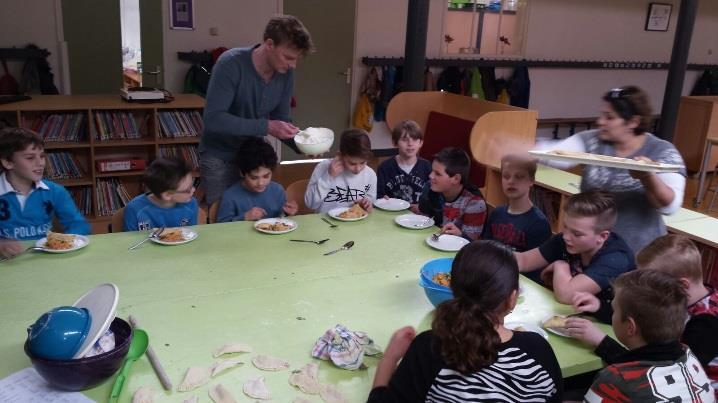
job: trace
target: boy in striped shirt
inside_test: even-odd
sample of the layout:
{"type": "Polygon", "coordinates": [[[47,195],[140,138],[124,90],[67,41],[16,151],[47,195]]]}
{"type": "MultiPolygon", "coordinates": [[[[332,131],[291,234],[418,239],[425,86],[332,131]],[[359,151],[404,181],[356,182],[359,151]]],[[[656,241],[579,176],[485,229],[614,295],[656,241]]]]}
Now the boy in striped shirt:
{"type": "Polygon", "coordinates": [[[429,183],[425,186],[419,201],[419,211],[423,214],[431,216],[440,228],[442,233],[461,236],[469,240],[475,240],[480,237],[487,214],[486,203],[479,189],[469,183],[468,176],[470,168],[470,158],[464,150],[454,147],[447,147],[436,154],[432,163],[432,169],[429,175],[429,183]]]}

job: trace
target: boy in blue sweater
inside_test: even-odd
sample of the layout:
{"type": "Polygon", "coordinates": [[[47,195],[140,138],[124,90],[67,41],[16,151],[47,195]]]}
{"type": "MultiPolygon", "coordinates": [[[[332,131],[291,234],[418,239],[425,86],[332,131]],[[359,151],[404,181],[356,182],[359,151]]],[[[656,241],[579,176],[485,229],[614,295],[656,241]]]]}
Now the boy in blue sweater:
{"type": "Polygon", "coordinates": [[[197,201],[193,196],[195,189],[193,182],[192,168],[185,160],[177,158],[158,158],[149,165],[144,174],[143,180],[149,192],[138,196],[131,200],[125,208],[124,217],[124,231],[146,230],[162,227],[177,227],[197,224],[198,206],[197,201]]]}
{"type": "Polygon", "coordinates": [[[431,162],[417,156],[423,144],[423,134],[418,124],[411,120],[405,120],[396,125],[392,131],[392,142],[398,149],[398,155],[382,162],[379,166],[377,172],[377,199],[382,197],[401,199],[411,203],[413,212],[418,212],[418,202],[431,171],[431,162]]]}
{"type": "Polygon", "coordinates": [[[288,215],[295,215],[299,209],[296,201],[287,201],[285,191],[281,185],[271,180],[273,171],[277,163],[277,157],[272,147],[261,138],[248,138],[237,154],[237,161],[242,179],[223,193],[217,216],[217,222],[244,221],[255,221],[263,218],[278,217],[284,212],[288,215]]]}
{"type": "Polygon", "coordinates": [[[46,162],[43,140],[34,132],[21,128],[7,128],[0,131],[0,160],[2,167],[0,179],[0,254],[4,257],[11,257],[23,251],[25,247],[18,241],[41,239],[51,229],[53,218],[57,218],[66,233],[86,235],[91,231],[89,225],[79,211],[71,197],[64,187],[42,178],[46,162]]]}
{"type": "MultiPolygon", "coordinates": [[[[540,246],[551,237],[552,233],[549,223],[543,212],[533,205],[530,198],[530,191],[534,183],[537,165],[535,160],[514,154],[510,154],[503,157],[501,161],[501,172],[502,190],[508,200],[508,204],[497,206],[490,214],[483,228],[481,239],[496,240],[510,246],[514,251],[523,252],[540,246]]],[[[541,270],[536,270],[524,274],[529,278],[539,283],[541,270]]]]}

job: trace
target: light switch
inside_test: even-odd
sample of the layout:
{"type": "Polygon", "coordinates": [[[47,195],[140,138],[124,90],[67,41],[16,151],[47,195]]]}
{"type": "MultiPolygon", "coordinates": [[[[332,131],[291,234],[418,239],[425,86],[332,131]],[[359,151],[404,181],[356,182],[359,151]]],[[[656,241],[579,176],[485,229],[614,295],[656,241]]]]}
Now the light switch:
{"type": "Polygon", "coordinates": [[[211,27],[209,30],[210,35],[213,36],[218,36],[218,27],[211,27]]]}

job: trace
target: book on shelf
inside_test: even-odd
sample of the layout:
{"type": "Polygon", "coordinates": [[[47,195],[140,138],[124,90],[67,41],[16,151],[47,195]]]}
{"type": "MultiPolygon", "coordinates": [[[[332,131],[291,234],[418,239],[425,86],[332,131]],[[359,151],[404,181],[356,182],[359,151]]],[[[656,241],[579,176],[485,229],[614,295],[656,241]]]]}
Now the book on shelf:
{"type": "Polygon", "coordinates": [[[134,116],[131,112],[121,111],[94,111],[96,130],[95,138],[100,141],[109,140],[116,140],[137,139],[141,139],[141,134],[134,116]]]}
{"type": "Polygon", "coordinates": [[[132,198],[124,185],[120,180],[113,178],[108,178],[106,179],[98,179],[96,186],[96,193],[98,209],[97,214],[99,216],[106,216],[111,215],[118,210],[126,205],[132,198]]]}
{"type": "Polygon", "coordinates": [[[199,155],[198,148],[196,145],[187,144],[183,145],[163,145],[159,147],[159,157],[174,157],[183,159],[189,162],[193,169],[199,169],[199,155]]]}
{"type": "Polygon", "coordinates": [[[130,158],[125,159],[109,160],[102,160],[96,161],[96,165],[98,172],[103,173],[120,171],[143,170],[145,169],[147,164],[146,160],[142,159],[130,158]]]}
{"type": "Polygon", "coordinates": [[[23,127],[30,129],[36,132],[47,142],[71,142],[86,141],[87,127],[84,113],[54,113],[52,114],[46,114],[36,115],[23,119],[23,127]]]}
{"type": "Polygon", "coordinates": [[[84,215],[91,215],[92,211],[92,190],[90,186],[81,187],[69,188],[68,191],[74,201],[80,212],[84,215]]]}
{"type": "Polygon", "coordinates": [[[78,179],[82,178],[86,175],[78,163],[75,156],[69,152],[47,152],[46,157],[47,164],[46,165],[45,177],[48,179],[53,181],[67,179],[78,179]]]}
{"type": "Polygon", "coordinates": [[[158,114],[160,126],[160,138],[166,138],[196,137],[202,134],[203,125],[201,112],[195,110],[171,110],[169,111],[159,111],[158,114]]]}

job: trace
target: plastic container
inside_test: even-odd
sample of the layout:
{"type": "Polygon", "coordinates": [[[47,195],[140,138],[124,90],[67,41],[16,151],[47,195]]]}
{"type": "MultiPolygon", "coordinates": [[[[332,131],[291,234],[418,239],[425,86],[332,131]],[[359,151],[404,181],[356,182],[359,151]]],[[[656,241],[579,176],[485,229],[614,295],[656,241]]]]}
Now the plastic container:
{"type": "Polygon", "coordinates": [[[24,349],[26,354],[30,359],[34,368],[51,385],[62,390],[77,391],[92,388],[105,381],[117,372],[128,353],[132,336],[132,331],[130,325],[120,318],[115,318],[110,327],[115,336],[116,346],[113,350],[92,357],[66,360],[54,360],[38,357],[29,350],[29,340],[25,342],[24,349]]]}
{"type": "Polygon", "coordinates": [[[334,140],[334,133],[331,129],[325,128],[317,128],[311,127],[296,134],[294,138],[295,143],[301,152],[308,155],[317,155],[322,154],[330,150],[334,140]]]}
{"type": "Polygon", "coordinates": [[[91,327],[92,321],[89,311],[85,308],[81,308],[69,306],[63,306],[52,309],[40,316],[35,323],[28,327],[28,347],[33,355],[48,359],[61,360],[70,359],[78,352],[86,338],[91,327]]]}
{"type": "Polygon", "coordinates": [[[453,298],[453,294],[450,288],[445,286],[440,285],[432,281],[433,275],[440,273],[451,273],[451,266],[453,262],[453,258],[438,258],[427,262],[421,267],[420,274],[419,285],[423,288],[428,299],[435,307],[445,301],[453,298]]]}

